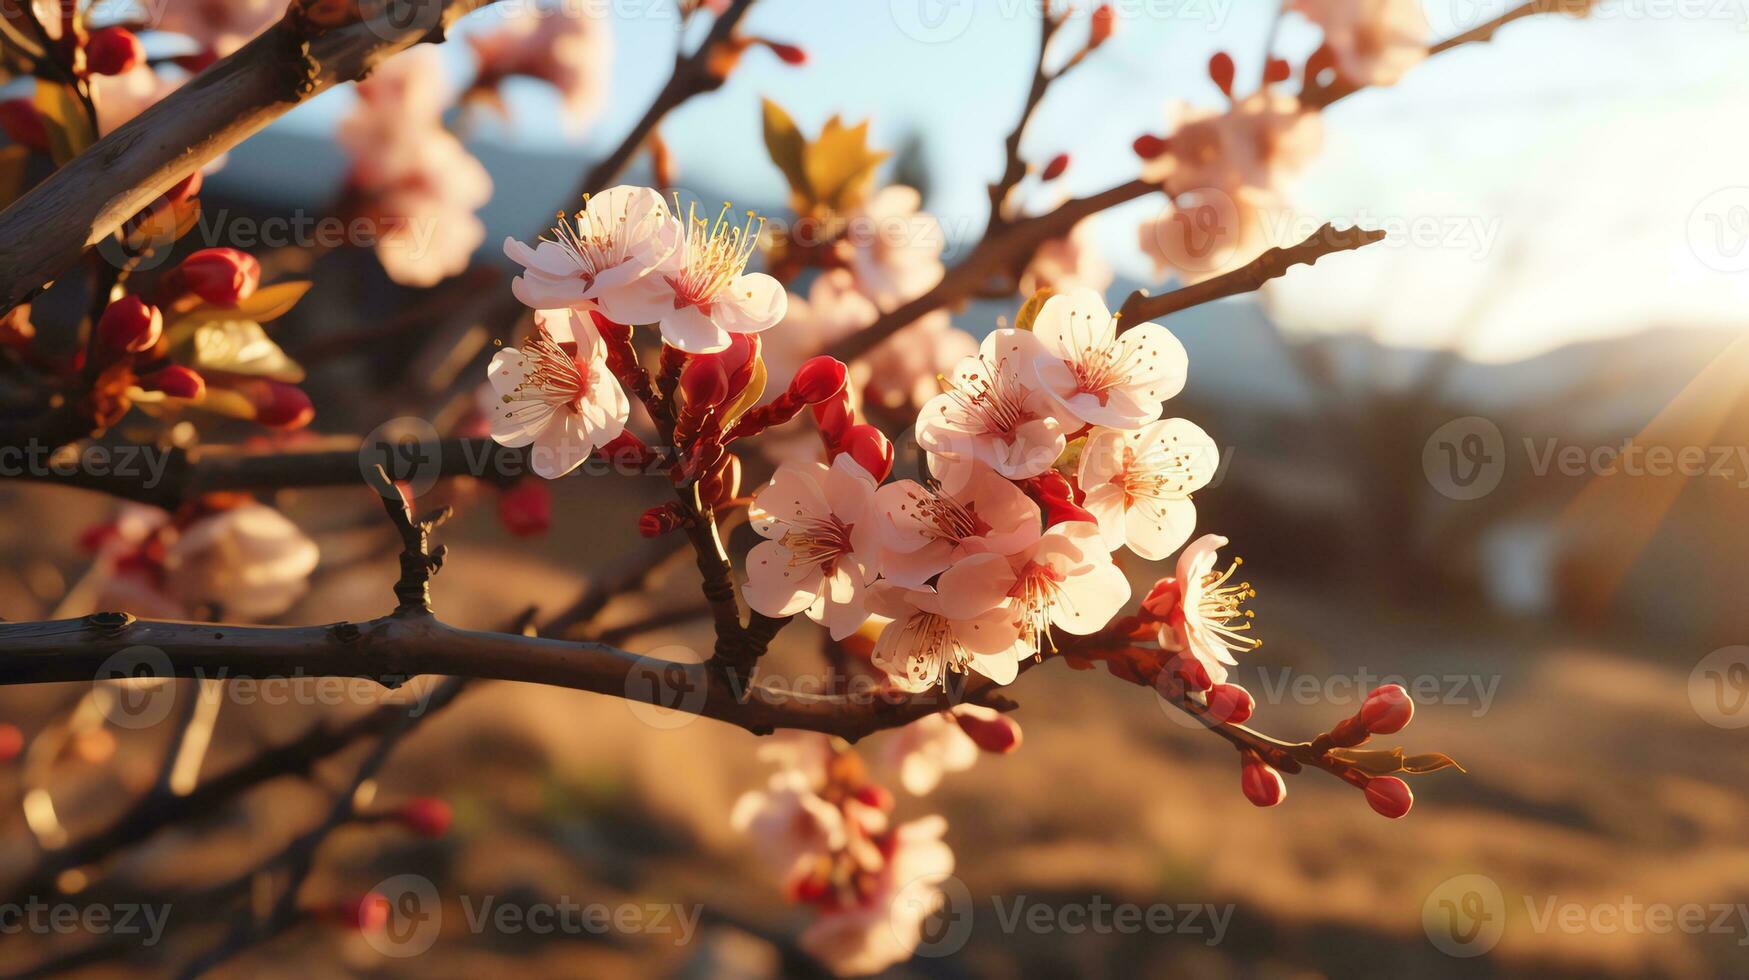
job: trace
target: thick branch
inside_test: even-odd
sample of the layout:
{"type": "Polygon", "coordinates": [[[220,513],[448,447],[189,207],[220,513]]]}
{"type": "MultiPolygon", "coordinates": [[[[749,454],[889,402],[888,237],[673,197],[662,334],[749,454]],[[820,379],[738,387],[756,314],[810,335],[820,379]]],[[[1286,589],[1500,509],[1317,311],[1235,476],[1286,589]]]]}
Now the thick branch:
{"type": "Polygon", "coordinates": [[[1256,291],[1270,280],[1278,278],[1297,265],[1311,265],[1325,255],[1357,249],[1385,239],[1385,231],[1357,228],[1340,230],[1327,223],[1295,246],[1270,248],[1242,267],[1204,281],[1156,296],[1150,296],[1143,290],[1135,290],[1124,302],[1117,313],[1123,326],[1132,326],[1222,298],[1256,291]]]}
{"type": "Polygon", "coordinates": [[[333,86],[364,77],[378,61],[429,37],[439,39],[454,21],[490,0],[440,0],[433,5],[390,3],[385,16],[330,32],[309,42],[305,62],[292,26],[285,21],[214,65],[122,127],[99,140],[0,213],[0,311],[9,310],[73,266],[87,248],[101,242],[178,181],[258,131],[297,104],[333,86]]]}

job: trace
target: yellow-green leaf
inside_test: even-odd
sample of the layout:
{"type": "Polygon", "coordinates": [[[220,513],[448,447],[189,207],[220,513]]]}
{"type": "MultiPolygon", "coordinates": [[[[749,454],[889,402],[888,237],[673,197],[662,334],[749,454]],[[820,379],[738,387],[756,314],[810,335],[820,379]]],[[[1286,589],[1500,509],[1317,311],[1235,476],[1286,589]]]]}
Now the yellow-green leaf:
{"type": "Polygon", "coordinates": [[[234,308],[223,308],[203,305],[181,315],[166,330],[173,344],[185,339],[194,329],[204,324],[232,320],[251,320],[258,323],[270,321],[289,311],[306,294],[313,284],[308,281],[291,281],[260,288],[249,298],[234,308]]]}
{"type": "Polygon", "coordinates": [[[813,200],[804,164],[806,141],[787,112],[770,99],[762,99],[764,140],[770,157],[784,175],[795,195],[802,200],[809,202],[813,200]]]}
{"type": "Polygon", "coordinates": [[[241,419],[254,419],[256,415],[255,405],[242,395],[231,389],[209,385],[205,389],[204,396],[196,403],[201,409],[218,414],[241,419]]]}
{"type": "Polygon", "coordinates": [[[193,333],[194,367],[200,369],[263,377],[291,383],[300,382],[304,376],[303,369],[285,354],[266,334],[260,324],[250,320],[226,320],[202,324],[193,333]]]}
{"type": "Polygon", "coordinates": [[[1038,315],[1046,302],[1054,293],[1052,289],[1044,288],[1034,293],[1020,309],[1015,322],[1015,328],[1024,331],[1031,331],[1038,315]]]}
{"type": "Polygon", "coordinates": [[[808,143],[804,159],[806,179],[814,200],[840,212],[851,210],[861,201],[872,183],[875,168],[891,154],[870,150],[867,144],[868,124],[867,120],[852,127],[846,127],[836,115],[827,121],[818,137],[808,143]]]}
{"type": "Polygon", "coordinates": [[[35,88],[33,103],[44,119],[51,156],[57,166],[62,166],[97,139],[83,105],[75,91],[63,84],[39,80],[35,88]]]}
{"type": "Polygon", "coordinates": [[[746,410],[756,404],[764,392],[767,384],[768,374],[765,362],[761,356],[756,362],[748,384],[742,393],[722,416],[722,425],[726,430],[746,410]]]}

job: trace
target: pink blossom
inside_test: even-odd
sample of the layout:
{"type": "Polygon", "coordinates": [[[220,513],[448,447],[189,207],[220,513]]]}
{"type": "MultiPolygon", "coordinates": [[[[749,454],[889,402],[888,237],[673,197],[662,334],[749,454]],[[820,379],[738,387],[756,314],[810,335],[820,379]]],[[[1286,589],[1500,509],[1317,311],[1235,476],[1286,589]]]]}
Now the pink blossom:
{"type": "Polygon", "coordinates": [[[1256,595],[1249,582],[1227,585],[1243,562],[1236,558],[1223,572],[1215,569],[1219,549],[1229,543],[1225,537],[1207,533],[1189,544],[1178,557],[1175,580],[1180,590],[1177,610],[1168,612],[1157,637],[1163,650],[1190,654],[1205,668],[1212,683],[1224,683],[1228,675],[1227,667],[1238,663],[1231,654],[1257,648],[1261,641],[1249,636],[1251,611],[1240,609],[1244,601],[1256,595]]]}
{"type": "Polygon", "coordinates": [[[174,0],[148,8],[159,17],[154,28],[171,33],[182,34],[195,42],[204,53],[214,58],[226,57],[269,27],[283,15],[287,5],[285,0],[174,0]]]}
{"type": "Polygon", "coordinates": [[[1052,398],[1035,385],[1036,361],[1044,354],[1038,338],[1026,331],[999,329],[984,339],[978,356],[962,359],[948,379],[949,389],[923,405],[916,423],[917,441],[924,450],[953,462],[977,459],[1011,480],[1038,475],[1053,465],[1066,446],[1066,437],[1052,398]]]}
{"type": "Polygon", "coordinates": [[[480,63],[476,88],[491,87],[507,76],[518,75],[544,80],[557,90],[564,104],[566,128],[578,133],[598,116],[604,105],[612,58],[608,21],[589,9],[574,10],[569,4],[550,11],[527,4],[510,7],[497,29],[467,37],[480,63]]]}
{"type": "Polygon", "coordinates": [[[535,334],[521,347],[498,350],[488,368],[488,376],[502,403],[489,414],[492,438],[501,445],[512,447],[532,446],[529,463],[536,474],[550,480],[565,475],[582,463],[594,449],[619,437],[629,416],[629,402],[617,378],[606,367],[605,348],[588,317],[573,310],[536,311],[535,334]]]}
{"type": "Polygon", "coordinates": [[[660,195],[648,188],[620,185],[588,197],[583,208],[554,228],[552,239],[540,241],[533,249],[511,237],[504,241],[505,254],[525,269],[511,284],[517,298],[532,308],[580,307],[592,303],[617,324],[652,322],[650,310],[659,310],[671,297],[658,271],[672,266],[681,244],[681,227],[660,195]]]}
{"type": "Polygon", "coordinates": [[[1002,555],[983,554],[967,557],[941,573],[936,585],[910,587],[878,580],[869,592],[867,607],[871,613],[891,618],[874,645],[872,663],[887,673],[898,688],[915,692],[945,683],[948,673],[973,670],[1002,685],[1016,678],[1023,642],[1014,613],[1005,596],[1007,581],[1013,578],[1002,555]]]}
{"type": "Polygon", "coordinates": [[[882,487],[876,494],[876,507],[881,517],[882,542],[881,571],[887,580],[903,585],[920,585],[961,558],[984,553],[1007,555],[1021,551],[1035,542],[1041,533],[1039,508],[1023,491],[982,463],[971,461],[953,475],[951,487],[902,479],[882,487]]]}
{"type": "Polygon", "coordinates": [[[127,507],[118,517],[97,559],[98,605],[129,610],[137,615],[181,619],[208,612],[239,620],[265,620],[287,611],[304,593],[319,557],[316,543],[274,508],[253,502],[205,513],[180,526],[154,508],[127,507]]]}
{"type": "Polygon", "coordinates": [[[1019,290],[1022,295],[1029,296],[1044,289],[1062,292],[1077,289],[1090,289],[1102,293],[1113,282],[1113,272],[1098,248],[1094,234],[1094,224],[1090,219],[1077,222],[1066,237],[1050,239],[1039,247],[1020,278],[1019,290]]]}
{"type": "Polygon", "coordinates": [[[806,612],[810,619],[828,627],[833,639],[844,639],[865,622],[864,597],[868,585],[875,577],[879,538],[875,501],[876,483],[848,454],[841,454],[830,467],[815,463],[786,463],[753,498],[751,512],[754,529],[766,539],[752,549],[746,561],[748,580],[745,595],[749,606],[766,616],[781,617],[806,612]]]}
{"type": "Polygon", "coordinates": [[[1042,350],[1033,360],[1039,383],[1068,417],[1090,424],[1130,429],[1159,418],[1162,401],[1177,394],[1185,383],[1188,361],[1182,344],[1163,326],[1143,322],[1119,335],[1116,321],[1098,293],[1085,289],[1054,295],[1042,307],[1032,328],[1042,350]]]}
{"type": "Polygon", "coordinates": [[[878,972],[910,958],[922,940],[923,925],[944,903],[941,883],[953,873],[954,858],[951,850],[942,840],[947,824],[941,816],[930,816],[901,825],[880,842],[885,861],[863,879],[855,901],[825,904],[818,919],[804,931],[799,941],[802,948],[841,975],[864,975],[878,972]]]}
{"type": "Polygon", "coordinates": [[[966,717],[976,724],[1012,724],[1000,711],[978,705],[961,704],[948,711],[927,715],[897,730],[885,744],[882,758],[886,765],[897,770],[900,784],[912,795],[923,796],[933,791],[945,774],[971,769],[984,749],[963,729],[960,718],[966,717]]]}
{"type": "Polygon", "coordinates": [[[919,210],[922,198],[915,189],[900,185],[888,185],[870,196],[859,211],[848,217],[848,230],[840,245],[860,288],[884,309],[890,309],[935,287],[945,272],[940,258],[946,239],[936,218],[919,210]]]}
{"type": "Polygon", "coordinates": [[[1106,626],[1128,600],[1131,592],[1127,578],[1115,565],[1097,525],[1086,521],[1068,521],[1051,526],[1033,545],[1008,557],[1009,570],[992,569],[988,587],[1002,589],[1012,603],[1020,635],[1028,653],[1044,650],[1050,643],[1050,630],[1053,626],[1074,635],[1088,635],[1106,626]]]}
{"type": "Polygon", "coordinates": [[[1080,456],[1078,482],[1085,494],[1083,506],[1096,517],[1108,548],[1127,546],[1137,555],[1148,560],[1163,560],[1187,540],[1195,524],[1195,508],[1189,496],[1209,483],[1218,467],[1218,447],[1200,427],[1183,419],[1165,419],[1131,431],[1096,427],[1089,434],[1080,456]]]}
{"type": "Polygon", "coordinates": [[[655,273],[668,289],[626,297],[619,303],[625,315],[613,318],[624,323],[659,323],[664,342],[690,354],[712,353],[729,347],[731,335],[761,332],[779,323],[786,314],[788,295],[782,284],[768,274],[744,272],[761,238],[761,220],[749,212],[743,224],[730,219],[727,203],[714,220],[690,212],[682,225],[684,235],[673,255],[655,273]]]}
{"type": "Polygon", "coordinates": [[[1368,86],[1387,86],[1393,84],[1427,57],[1431,31],[1420,0],[1293,0],[1291,7],[1322,28],[1325,42],[1335,54],[1340,76],[1356,84],[1368,86]]]}

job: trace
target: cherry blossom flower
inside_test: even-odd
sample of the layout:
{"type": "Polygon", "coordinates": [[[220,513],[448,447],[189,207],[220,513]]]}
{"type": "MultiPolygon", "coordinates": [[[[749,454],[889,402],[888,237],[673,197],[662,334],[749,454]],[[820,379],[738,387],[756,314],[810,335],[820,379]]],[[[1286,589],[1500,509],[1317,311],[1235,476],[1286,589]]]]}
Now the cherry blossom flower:
{"type": "Polygon", "coordinates": [[[945,270],[940,258],[946,239],[936,218],[919,210],[922,198],[915,189],[901,185],[889,185],[873,193],[856,213],[849,216],[847,236],[839,243],[860,288],[880,306],[889,309],[924,293],[940,282],[945,270]]]}
{"type": "Polygon", "coordinates": [[[155,508],[126,506],[106,530],[94,572],[98,606],[125,609],[137,615],[181,619],[212,613],[239,620],[265,620],[287,611],[305,592],[319,557],[316,543],[274,508],[252,502],[208,509],[182,524],[155,508]]]}
{"type": "Polygon", "coordinates": [[[1097,292],[1084,289],[1052,296],[1039,312],[1032,329],[1042,349],[1033,361],[1040,384],[1066,415],[1084,423],[1120,428],[1134,428],[1159,418],[1162,402],[1183,390],[1188,364],[1183,346],[1165,327],[1152,323],[1140,323],[1119,335],[1116,321],[1097,292]]]}
{"type": "Polygon", "coordinates": [[[681,242],[681,228],[661,196],[648,188],[620,185],[586,198],[584,207],[555,227],[552,237],[531,248],[512,237],[504,241],[505,254],[525,269],[511,284],[517,298],[532,308],[580,307],[592,303],[616,323],[650,322],[649,313],[659,311],[669,294],[657,271],[672,265],[681,242]]]}
{"type": "Polygon", "coordinates": [[[871,975],[910,958],[922,940],[923,925],[942,905],[945,897],[939,885],[953,873],[954,859],[951,849],[942,841],[947,826],[943,817],[933,815],[901,825],[876,842],[883,859],[878,867],[853,878],[854,889],[848,899],[835,895],[820,904],[821,916],[800,935],[800,947],[842,975],[871,975]]]}
{"type": "Polygon", "coordinates": [[[845,268],[824,271],[814,279],[805,298],[792,294],[787,303],[786,314],[778,329],[769,332],[762,340],[762,354],[767,367],[767,389],[774,392],[782,391],[802,363],[874,322],[880,313],[873,302],[857,288],[853,276],[845,268]]]}
{"type": "Polygon", "coordinates": [[[568,4],[549,11],[527,3],[510,8],[496,29],[467,37],[479,61],[479,74],[474,89],[493,89],[504,77],[519,75],[547,81],[558,91],[563,103],[567,128],[578,133],[598,116],[604,105],[612,54],[607,20],[586,9],[574,9],[568,4]]]}
{"type": "Polygon", "coordinates": [[[430,286],[465,269],[485,237],[485,228],[475,213],[491,197],[492,183],[485,169],[442,124],[442,112],[447,100],[441,55],[432,48],[413,48],[390,59],[357,86],[360,103],[338,128],[337,140],[354,158],[348,180],[359,216],[370,220],[377,229],[376,255],[391,278],[404,285],[430,286]]]}
{"type": "Polygon", "coordinates": [[[731,825],[736,831],[749,834],[764,859],[780,868],[785,880],[797,874],[819,853],[836,851],[845,847],[848,833],[844,816],[839,808],[817,794],[808,776],[799,769],[787,768],[771,775],[766,789],[746,792],[736,801],[730,815],[731,825]]]}
{"type": "Polygon", "coordinates": [[[98,112],[99,135],[107,135],[135,117],[179,87],[180,83],[163,77],[148,64],[142,63],[118,75],[92,75],[89,79],[93,100],[98,112]]]}
{"type": "Polygon", "coordinates": [[[851,635],[868,617],[863,605],[867,585],[875,578],[880,536],[874,502],[877,482],[847,454],[840,454],[830,467],[816,463],[786,463],[753,498],[751,511],[754,530],[767,539],[754,547],[746,560],[748,579],[745,595],[749,606],[766,616],[785,617],[806,611],[810,619],[827,627],[835,640],[851,635]]]}
{"type": "Polygon", "coordinates": [[[1092,429],[1081,451],[1077,482],[1086,494],[1082,506],[1096,517],[1108,548],[1126,547],[1147,560],[1162,560],[1188,540],[1195,523],[1195,508],[1189,495],[1207,485],[1218,468],[1218,447],[1200,427],[1183,419],[1164,419],[1132,431],[1103,428],[1092,429]]]}
{"type": "Polygon", "coordinates": [[[982,463],[971,461],[953,476],[952,491],[938,483],[927,486],[911,480],[896,481],[880,488],[875,497],[883,535],[880,565],[883,578],[901,585],[919,586],[960,559],[975,554],[1014,554],[1034,544],[1041,534],[1039,507],[1022,490],[982,463]]]}
{"type": "Polygon", "coordinates": [[[536,311],[534,335],[520,348],[504,348],[494,355],[487,374],[502,404],[489,415],[493,440],[507,447],[533,446],[529,460],[534,473],[550,480],[576,469],[596,448],[618,437],[624,430],[631,406],[618,380],[606,367],[606,350],[588,317],[573,310],[536,311]]]}
{"type": "Polygon", "coordinates": [[[949,389],[931,399],[920,411],[916,424],[917,443],[928,452],[953,461],[978,460],[1011,480],[1038,475],[1055,463],[1067,444],[1063,426],[1056,416],[1054,399],[1035,385],[1036,363],[1044,354],[1040,341],[1030,332],[1000,328],[986,337],[977,356],[962,359],[948,379],[949,389]]]}
{"type": "Polygon", "coordinates": [[[1214,683],[1224,683],[1228,675],[1227,666],[1236,665],[1233,652],[1255,650],[1262,642],[1249,635],[1251,611],[1240,609],[1244,601],[1257,595],[1248,582],[1227,585],[1243,561],[1236,558],[1223,572],[1215,569],[1219,549],[1229,542],[1225,537],[1206,533],[1187,546],[1178,558],[1175,581],[1180,591],[1175,609],[1167,611],[1158,636],[1162,648],[1175,653],[1188,653],[1201,663],[1214,683]]]}
{"type": "Polygon", "coordinates": [[[282,17],[287,7],[285,0],[178,0],[152,7],[151,11],[158,18],[154,26],[157,30],[184,35],[200,46],[204,59],[216,59],[228,56],[282,17]]]}
{"type": "Polygon", "coordinates": [[[948,711],[927,715],[901,728],[885,742],[881,759],[887,766],[897,771],[900,785],[914,796],[926,796],[937,787],[945,774],[971,769],[983,751],[1008,751],[1018,743],[1019,727],[999,711],[979,705],[961,704],[948,711]],[[965,724],[984,727],[994,735],[1013,736],[1008,748],[990,748],[988,738],[983,746],[966,731],[965,724]]]}
{"type": "Polygon", "coordinates": [[[1079,288],[1103,292],[1113,282],[1113,272],[1098,248],[1094,233],[1094,223],[1089,219],[1077,223],[1067,236],[1048,240],[1038,248],[1019,280],[1019,293],[1028,296],[1046,288],[1062,293],[1079,288]]]}
{"type": "Polygon", "coordinates": [[[1432,32],[1419,0],[1293,0],[1291,7],[1322,28],[1325,42],[1335,54],[1340,76],[1356,84],[1366,86],[1386,86],[1394,84],[1427,57],[1432,32]]]}
{"type": "Polygon", "coordinates": [[[1104,627],[1129,599],[1131,590],[1127,579],[1114,563],[1097,525],[1086,521],[1069,521],[1052,526],[1031,546],[1007,558],[1009,569],[990,569],[988,588],[1001,589],[1011,601],[1020,637],[1028,652],[1039,652],[1050,645],[1050,630],[1053,626],[1075,635],[1088,635],[1104,627]]]}
{"type": "Polygon", "coordinates": [[[870,659],[901,689],[917,693],[946,682],[948,673],[973,670],[1002,685],[1016,678],[1022,645],[1018,622],[1005,597],[1006,581],[1013,578],[1002,555],[983,554],[965,558],[942,573],[934,586],[909,587],[880,580],[870,590],[866,605],[871,613],[891,618],[876,641],[870,659]]]}

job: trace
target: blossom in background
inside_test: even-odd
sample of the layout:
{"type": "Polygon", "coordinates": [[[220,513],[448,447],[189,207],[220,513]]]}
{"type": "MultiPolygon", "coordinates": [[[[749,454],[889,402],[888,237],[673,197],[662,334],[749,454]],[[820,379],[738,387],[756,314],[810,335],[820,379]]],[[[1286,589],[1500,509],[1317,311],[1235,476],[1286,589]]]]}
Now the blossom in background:
{"type": "Polygon", "coordinates": [[[963,559],[942,573],[934,586],[911,587],[878,580],[868,594],[867,609],[890,620],[876,641],[870,658],[900,689],[917,692],[945,683],[948,673],[973,670],[1002,685],[1016,678],[1023,643],[1019,628],[1005,595],[1007,562],[1001,555],[981,554],[963,559]]]}
{"type": "Polygon", "coordinates": [[[1020,727],[1000,711],[978,705],[960,704],[950,710],[927,715],[901,728],[885,741],[881,758],[887,767],[897,772],[900,785],[914,796],[927,795],[937,787],[945,774],[971,769],[981,752],[1008,752],[1019,746],[1020,727]],[[975,739],[970,731],[977,731],[981,737],[975,739]]]}
{"type": "Polygon", "coordinates": [[[595,120],[604,106],[611,65],[611,47],[608,21],[588,9],[575,9],[568,3],[551,10],[528,4],[511,6],[495,30],[469,35],[467,39],[478,60],[479,69],[472,93],[494,92],[506,77],[519,75],[546,81],[556,89],[564,106],[566,128],[577,134],[595,120]]]}
{"type": "Polygon", "coordinates": [[[883,860],[861,878],[851,900],[836,899],[821,903],[821,916],[800,935],[799,946],[841,975],[868,975],[909,959],[921,942],[923,925],[941,906],[945,898],[940,886],[954,871],[953,851],[942,841],[947,826],[944,818],[934,815],[901,825],[880,840],[878,849],[883,860]]]}
{"type": "Polygon", "coordinates": [[[952,461],[973,460],[985,463],[1010,480],[1038,475],[1053,465],[1067,444],[1063,426],[1053,413],[1054,401],[1036,385],[1034,365],[1044,351],[1033,333],[1001,328],[985,337],[978,356],[962,359],[947,380],[949,389],[931,399],[919,412],[915,434],[922,449],[952,461]]]}
{"type": "Polygon", "coordinates": [[[860,288],[881,307],[888,309],[924,293],[940,281],[945,271],[940,257],[946,241],[937,219],[920,209],[921,197],[915,189],[901,185],[889,185],[872,194],[858,211],[848,216],[847,232],[838,245],[860,288]]]}
{"type": "Polygon", "coordinates": [[[1160,417],[1161,403],[1183,389],[1189,360],[1182,345],[1165,327],[1152,323],[1138,324],[1119,335],[1117,322],[1097,292],[1084,289],[1052,296],[1039,312],[1031,329],[1041,349],[1033,361],[1040,385],[1068,417],[1085,423],[1120,428],[1135,428],[1160,417]]]}
{"type": "Polygon", "coordinates": [[[1092,429],[1080,453],[1077,481],[1085,496],[1082,506],[1096,517],[1108,548],[1127,547],[1137,555],[1148,560],[1163,560],[1187,540],[1195,525],[1195,508],[1189,495],[1207,485],[1217,470],[1219,449],[1205,431],[1186,419],[1160,419],[1138,430],[1092,429]]]}
{"type": "Polygon", "coordinates": [[[848,831],[842,810],[816,794],[809,776],[797,768],[784,768],[771,776],[765,789],[747,792],[737,800],[731,812],[730,820],[732,828],[750,836],[763,859],[779,867],[786,880],[801,872],[816,854],[839,850],[846,846],[848,831]]]}
{"type": "Polygon", "coordinates": [[[596,448],[618,437],[624,430],[631,406],[618,380],[606,366],[606,349],[588,317],[573,310],[536,311],[534,335],[520,348],[504,348],[495,354],[488,368],[488,377],[501,402],[489,415],[492,439],[507,447],[533,446],[529,463],[536,474],[549,480],[562,476],[579,466],[596,448]]]}
{"type": "Polygon", "coordinates": [[[1022,296],[1029,296],[1043,289],[1064,292],[1076,289],[1089,289],[1103,293],[1113,282],[1113,271],[1098,248],[1092,220],[1084,220],[1077,223],[1065,237],[1051,239],[1040,245],[1020,278],[1019,289],[1022,296]]]}
{"type": "Polygon", "coordinates": [[[989,587],[1002,589],[1010,601],[1026,653],[1041,652],[1050,646],[1050,630],[1053,626],[1073,635],[1088,635],[1104,627],[1128,601],[1131,590],[1127,579],[1114,563],[1097,525],[1086,521],[1069,521],[1050,526],[1034,544],[1008,557],[1009,569],[991,569],[989,587]]]}
{"type": "Polygon", "coordinates": [[[1022,491],[982,463],[965,462],[963,472],[954,474],[952,490],[939,484],[925,485],[909,480],[899,480],[881,487],[875,498],[883,536],[880,569],[885,579],[903,585],[920,585],[962,558],[977,554],[1012,554],[1031,546],[1041,534],[1039,506],[1022,491]]]}
{"type": "Polygon", "coordinates": [[[1292,8],[1323,29],[1324,41],[1335,55],[1339,74],[1348,81],[1365,86],[1386,86],[1394,84],[1427,57],[1431,36],[1431,28],[1423,11],[1421,0],[1293,0],[1292,8]]]}
{"type": "Polygon", "coordinates": [[[490,199],[493,184],[485,169],[442,124],[442,112],[448,101],[441,56],[435,49],[421,46],[392,57],[356,86],[360,104],[340,125],[336,139],[353,157],[348,186],[357,214],[375,224],[377,257],[390,277],[403,285],[429,286],[464,270],[484,239],[485,227],[474,213],[490,199]]]}
{"type": "Polygon", "coordinates": [[[763,338],[762,351],[767,367],[767,390],[782,391],[802,363],[873,323],[880,313],[872,301],[860,291],[848,270],[836,269],[823,272],[811,283],[806,297],[792,294],[788,299],[786,313],[782,323],[763,338]]]}
{"type": "Polygon", "coordinates": [[[154,26],[157,30],[184,35],[193,41],[200,49],[191,68],[231,54],[283,16],[287,6],[286,0],[172,0],[149,8],[158,18],[154,26]]]}
{"type": "Polygon", "coordinates": [[[806,611],[810,619],[827,627],[835,641],[851,634],[868,618],[863,605],[867,585],[875,578],[880,535],[874,507],[876,481],[847,453],[839,455],[830,467],[820,464],[786,463],[754,497],[750,511],[754,529],[766,539],[754,547],[746,559],[748,578],[745,596],[750,607],[765,615],[782,618],[806,611]]]}
{"type": "Polygon", "coordinates": [[[142,616],[182,619],[211,614],[242,620],[265,620],[287,611],[304,593],[319,556],[316,543],[275,509],[256,502],[214,499],[196,515],[175,520],[155,508],[128,506],[101,533],[95,576],[98,608],[120,608],[142,616]]]}
{"type": "Polygon", "coordinates": [[[99,135],[107,135],[131,120],[179,87],[180,83],[163,77],[149,65],[143,63],[117,75],[92,75],[89,79],[93,101],[97,109],[99,135]]]}
{"type": "Polygon", "coordinates": [[[1240,606],[1256,594],[1248,582],[1227,584],[1243,562],[1237,558],[1224,570],[1215,570],[1219,550],[1229,542],[1221,535],[1205,534],[1186,547],[1179,557],[1176,568],[1176,595],[1167,589],[1164,604],[1148,611],[1162,620],[1158,639],[1162,648],[1172,652],[1191,654],[1205,669],[1213,683],[1224,683],[1228,675],[1227,667],[1237,663],[1232,653],[1256,649],[1262,642],[1249,635],[1252,613],[1240,606]]]}
{"type": "Polygon", "coordinates": [[[671,298],[658,270],[673,268],[683,232],[661,196],[649,188],[621,185],[587,197],[583,207],[555,227],[552,240],[542,240],[533,249],[511,237],[504,241],[505,254],[525,270],[511,282],[514,295],[534,309],[596,305],[607,318],[622,325],[650,321],[671,298]]]}

